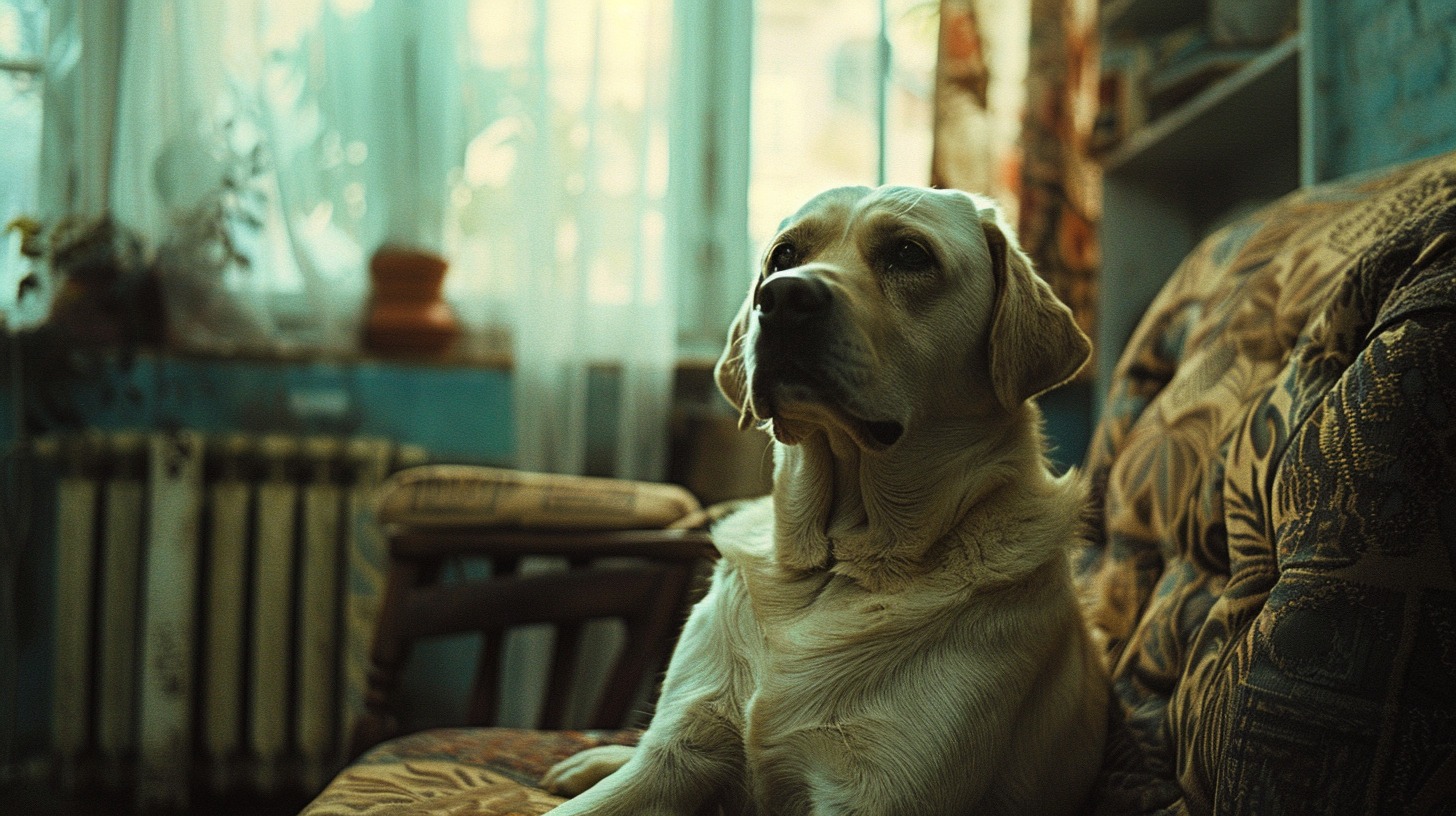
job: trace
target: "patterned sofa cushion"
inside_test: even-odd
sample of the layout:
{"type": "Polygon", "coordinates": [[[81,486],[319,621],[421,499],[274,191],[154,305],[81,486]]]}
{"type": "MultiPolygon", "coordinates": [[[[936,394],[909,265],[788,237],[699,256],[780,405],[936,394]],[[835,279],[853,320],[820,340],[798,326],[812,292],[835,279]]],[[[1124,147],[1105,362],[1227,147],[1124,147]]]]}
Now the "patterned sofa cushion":
{"type": "Polygon", "coordinates": [[[1456,809],[1456,349],[1456,154],[1297,193],[1211,236],[1186,259],[1151,306],[1120,360],[1087,463],[1096,498],[1093,534],[1080,566],[1093,620],[1107,637],[1118,701],[1097,808],[1101,812],[1401,812],[1402,807],[1456,809]]]}

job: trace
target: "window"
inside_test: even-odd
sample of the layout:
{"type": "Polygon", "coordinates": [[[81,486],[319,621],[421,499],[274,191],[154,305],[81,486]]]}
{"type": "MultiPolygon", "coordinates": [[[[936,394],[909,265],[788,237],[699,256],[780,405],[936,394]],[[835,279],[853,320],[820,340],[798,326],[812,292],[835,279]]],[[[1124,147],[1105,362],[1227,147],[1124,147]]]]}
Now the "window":
{"type": "MultiPolygon", "coordinates": [[[[621,310],[632,303],[656,308],[664,301],[664,200],[667,192],[668,92],[666,72],[672,48],[672,3],[668,0],[616,0],[557,10],[546,30],[537,32],[536,8],[526,4],[475,2],[469,6],[460,130],[464,144],[462,165],[450,173],[444,235],[452,270],[448,283],[458,313],[488,331],[512,325],[511,311],[522,309],[523,276],[534,272],[558,277],[554,292],[590,307],[582,317],[594,338],[633,330],[633,321],[621,310]],[[547,258],[539,257],[542,244],[532,230],[554,230],[547,258]],[[549,122],[549,146],[532,134],[549,122]]],[[[501,347],[504,341],[486,337],[481,346],[501,347]]],[[[603,345],[620,349],[621,338],[603,345]]]]}
{"type": "MultiPolygon", "coordinates": [[[[42,67],[41,57],[46,35],[47,15],[43,0],[0,0],[0,145],[5,146],[0,152],[0,226],[8,224],[18,215],[34,212],[36,207],[41,137],[42,67]]],[[[27,264],[18,252],[19,234],[12,231],[6,234],[0,259],[0,328],[10,321],[20,324],[39,319],[39,315],[17,313],[17,297],[21,279],[27,270],[27,264]]]]}
{"type": "Polygon", "coordinates": [[[752,166],[749,225],[753,246],[761,248],[784,218],[817,193],[832,186],[890,184],[928,185],[931,171],[932,108],[939,3],[932,0],[781,0],[758,4],[752,111],[752,166]]]}
{"type": "MultiPolygon", "coordinates": [[[[267,232],[283,236],[258,250],[261,270],[222,279],[231,289],[252,289],[276,326],[260,336],[273,339],[289,328],[304,344],[322,345],[315,336],[350,336],[363,287],[361,258],[405,221],[436,237],[452,266],[446,285],[459,317],[478,332],[476,349],[502,349],[522,301],[523,282],[542,274],[568,274],[602,335],[633,330],[633,319],[610,317],[622,303],[654,304],[676,292],[680,355],[716,354],[758,253],[781,219],[818,191],[841,184],[929,183],[931,167],[933,92],[940,3],[936,0],[777,0],[752,4],[706,0],[472,0],[426,16],[414,4],[343,0],[308,4],[258,0],[244,3],[163,5],[204,33],[227,32],[220,54],[229,74],[220,105],[242,111],[223,122],[234,153],[247,158],[252,143],[268,140],[280,189],[267,188],[267,232]],[[418,105],[414,113],[382,118],[373,107],[396,97],[418,105]],[[700,86],[685,107],[675,82],[700,86]],[[402,92],[371,85],[392,80],[410,86],[402,92]],[[550,156],[539,154],[542,130],[549,131],[550,156]],[[676,224],[686,211],[704,223],[676,224]]],[[[35,211],[46,0],[0,0],[0,166],[10,183],[0,187],[0,217],[35,211]]],[[[168,94],[144,87],[140,103],[122,98],[119,133],[152,113],[146,100],[168,94]]],[[[110,172],[130,172],[132,187],[151,195],[150,161],[129,161],[110,172]]],[[[119,24],[85,31],[82,36],[122,37],[119,24]]],[[[213,69],[187,87],[208,88],[221,83],[213,69]]],[[[16,275],[13,250],[0,263],[6,282],[16,275]]],[[[169,43],[137,40],[126,48],[169,49],[169,43]]]]}
{"type": "MultiPolygon", "coordinates": [[[[477,333],[477,349],[502,349],[522,307],[526,275],[559,274],[586,312],[583,318],[605,349],[631,342],[612,334],[639,330],[622,305],[660,303],[665,274],[677,275],[679,354],[716,356],[758,252],[782,219],[815,193],[839,184],[928,183],[931,171],[932,105],[938,30],[939,0],[777,0],[748,6],[665,0],[536,3],[479,1],[468,3],[459,74],[451,80],[462,94],[456,120],[439,123],[446,149],[460,157],[445,183],[444,250],[452,265],[447,284],[456,311],[477,333]],[[699,251],[675,260],[666,241],[673,207],[667,200],[669,175],[684,166],[668,160],[669,144],[700,164],[711,224],[676,226],[704,230],[699,251]],[[698,110],[674,93],[664,72],[670,64],[703,88],[698,110]],[[725,144],[745,136],[731,98],[748,84],[749,145],[725,144]],[[549,121],[552,148],[544,157],[533,134],[549,121]],[[550,257],[543,262],[541,237],[530,232],[550,222],[550,257]],[[704,30],[674,43],[674,21],[704,30]],[[752,74],[737,74],[730,63],[751,51],[752,74]],[[536,14],[544,8],[550,16],[546,30],[538,32],[536,14]],[[695,115],[706,120],[686,127],[681,120],[695,115]],[[746,175],[746,190],[727,179],[746,175]],[[675,46],[687,55],[673,64],[675,46]]],[[[358,207],[366,198],[357,186],[352,201],[334,201],[334,209],[358,207]]]]}
{"type": "Polygon", "coordinates": [[[702,238],[697,251],[680,259],[700,271],[693,279],[681,281],[679,352],[685,356],[710,357],[721,351],[725,330],[741,302],[756,259],[782,219],[820,191],[839,185],[928,184],[931,176],[932,116],[940,0],[776,0],[752,4],[710,3],[718,16],[709,27],[715,33],[705,47],[717,49],[710,59],[714,75],[705,92],[711,147],[704,157],[705,173],[712,178],[706,197],[719,211],[717,233],[702,238]],[[750,138],[743,144],[744,124],[750,138]]]}

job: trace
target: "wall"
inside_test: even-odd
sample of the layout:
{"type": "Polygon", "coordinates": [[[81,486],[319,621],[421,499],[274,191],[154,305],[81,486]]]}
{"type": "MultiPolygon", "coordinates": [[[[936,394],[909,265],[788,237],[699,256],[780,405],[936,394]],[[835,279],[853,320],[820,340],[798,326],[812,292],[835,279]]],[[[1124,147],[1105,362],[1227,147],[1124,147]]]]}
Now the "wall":
{"type": "Polygon", "coordinates": [[[1316,64],[1315,87],[1324,92],[1316,97],[1316,139],[1321,145],[1317,179],[1331,179],[1456,149],[1456,31],[1456,0],[1307,0],[1316,64]]]}
{"type": "Polygon", "coordinates": [[[98,362],[94,375],[78,381],[52,412],[74,411],[75,417],[52,416],[56,423],[79,418],[85,425],[107,430],[124,428],[161,429],[179,427],[211,432],[232,431],[377,436],[423,447],[439,459],[504,465],[511,457],[513,435],[509,375],[504,371],[456,366],[411,365],[377,361],[337,362],[218,361],[144,355],[129,364],[113,356],[98,362]]]}

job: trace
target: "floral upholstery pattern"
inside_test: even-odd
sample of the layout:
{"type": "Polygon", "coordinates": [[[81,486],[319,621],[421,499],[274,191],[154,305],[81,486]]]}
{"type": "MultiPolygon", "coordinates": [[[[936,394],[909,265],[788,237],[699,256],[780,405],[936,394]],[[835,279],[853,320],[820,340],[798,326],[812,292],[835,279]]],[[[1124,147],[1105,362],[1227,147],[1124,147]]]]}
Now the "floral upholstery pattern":
{"type": "Polygon", "coordinates": [[[303,811],[308,816],[404,816],[416,814],[468,814],[472,816],[538,816],[564,800],[536,789],[533,784],[555,763],[586,748],[607,744],[635,744],[639,734],[634,731],[592,732],[566,731],[538,731],[492,728],[456,728],[425,731],[388,741],[367,752],[337,776],[326,790],[303,811]]]}
{"type": "Polygon", "coordinates": [[[1093,538],[1080,564],[1093,620],[1107,637],[1118,706],[1095,811],[1102,813],[1345,813],[1452,812],[1456,806],[1456,359],[1456,155],[1295,194],[1211,236],[1188,257],[1149,309],[1122,357],[1087,463],[1095,490],[1093,538]]]}
{"type": "MultiPolygon", "coordinates": [[[[1094,491],[1089,542],[1078,563],[1088,612],[1107,642],[1116,700],[1103,774],[1087,810],[1098,814],[1211,813],[1456,813],[1456,199],[1456,153],[1367,177],[1300,191],[1210,236],[1184,261],[1151,306],[1122,356],[1086,464],[1094,491]]],[[[415,813],[536,814],[557,801],[528,787],[551,763],[602,736],[459,729],[388,742],[342,773],[306,814],[415,813]]]]}

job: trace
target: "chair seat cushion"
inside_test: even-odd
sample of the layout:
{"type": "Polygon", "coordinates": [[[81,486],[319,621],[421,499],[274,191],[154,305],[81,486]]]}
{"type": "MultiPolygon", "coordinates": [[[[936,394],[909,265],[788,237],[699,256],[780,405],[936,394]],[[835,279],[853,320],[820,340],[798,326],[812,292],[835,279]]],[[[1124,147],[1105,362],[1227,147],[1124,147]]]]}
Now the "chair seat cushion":
{"type": "Polygon", "coordinates": [[[640,731],[540,731],[498,728],[452,728],[420,732],[379,744],[349,766],[302,812],[301,816],[388,816],[399,814],[471,814],[475,816],[536,816],[564,801],[536,788],[535,783],[554,764],[582,750],[604,744],[636,744],[640,731]]]}
{"type": "Polygon", "coordinates": [[[385,524],[446,527],[475,526],[578,530],[650,529],[667,527],[703,512],[699,503],[690,492],[678,485],[617,479],[551,474],[470,465],[427,465],[406,469],[392,476],[381,488],[377,501],[377,517],[385,524]]]}

